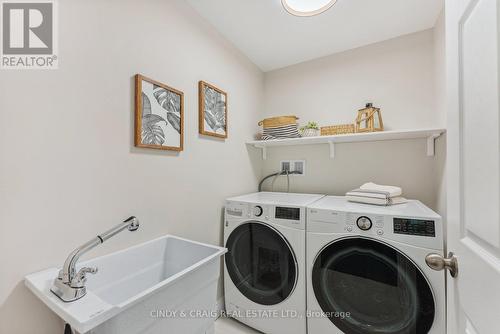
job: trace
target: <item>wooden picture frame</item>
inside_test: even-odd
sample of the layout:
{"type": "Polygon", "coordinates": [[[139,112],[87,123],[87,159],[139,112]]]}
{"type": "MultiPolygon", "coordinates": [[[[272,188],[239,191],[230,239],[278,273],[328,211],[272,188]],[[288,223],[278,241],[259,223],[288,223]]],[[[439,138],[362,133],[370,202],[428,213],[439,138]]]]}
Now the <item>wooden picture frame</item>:
{"type": "Polygon", "coordinates": [[[228,137],[227,112],[227,93],[216,87],[204,81],[199,81],[199,133],[203,135],[226,139],[228,137]]]}
{"type": "Polygon", "coordinates": [[[135,147],[174,151],[182,151],[184,139],[184,93],[178,90],[154,80],[138,74],[135,77],[135,147]]]}

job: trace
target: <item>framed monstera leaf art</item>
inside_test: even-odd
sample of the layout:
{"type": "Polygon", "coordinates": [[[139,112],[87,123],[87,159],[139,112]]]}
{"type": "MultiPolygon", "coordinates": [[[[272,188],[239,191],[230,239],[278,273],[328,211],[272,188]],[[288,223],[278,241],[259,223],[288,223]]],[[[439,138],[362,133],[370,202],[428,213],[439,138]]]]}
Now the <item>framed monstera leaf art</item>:
{"type": "Polygon", "coordinates": [[[214,86],[203,81],[199,81],[199,134],[221,138],[228,138],[227,115],[227,93],[214,86]]]}
{"type": "Polygon", "coordinates": [[[184,111],[184,94],[180,91],[156,81],[137,74],[135,78],[136,79],[135,126],[135,146],[140,147],[164,150],[179,151],[183,151],[183,133],[184,111]]]}

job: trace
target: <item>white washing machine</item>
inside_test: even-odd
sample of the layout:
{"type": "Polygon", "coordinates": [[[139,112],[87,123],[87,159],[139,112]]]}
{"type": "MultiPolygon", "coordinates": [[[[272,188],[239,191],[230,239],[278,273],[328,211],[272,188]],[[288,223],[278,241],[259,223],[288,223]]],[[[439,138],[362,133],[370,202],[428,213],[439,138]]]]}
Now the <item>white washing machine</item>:
{"type": "Polygon", "coordinates": [[[230,316],[266,334],[306,334],[306,287],[305,240],[306,206],[323,197],[322,195],[261,192],[227,199],[225,208],[224,239],[228,251],[225,256],[224,285],[226,310],[230,316]]]}
{"type": "Polygon", "coordinates": [[[387,207],[350,203],[343,197],[328,196],[308,206],[307,234],[306,232],[308,279],[307,288],[308,334],[340,333],[355,334],[427,334],[445,334],[445,274],[428,268],[425,261],[428,254],[436,253],[444,256],[441,217],[418,201],[387,207]]]}

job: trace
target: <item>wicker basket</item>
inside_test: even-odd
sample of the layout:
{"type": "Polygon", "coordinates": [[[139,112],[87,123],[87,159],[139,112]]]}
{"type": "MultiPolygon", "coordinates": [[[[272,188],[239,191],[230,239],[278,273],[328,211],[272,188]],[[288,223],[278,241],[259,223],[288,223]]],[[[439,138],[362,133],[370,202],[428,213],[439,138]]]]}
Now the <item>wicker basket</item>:
{"type": "Polygon", "coordinates": [[[278,116],[280,117],[267,118],[263,120],[258,123],[259,126],[263,126],[264,130],[266,128],[273,128],[297,124],[298,117],[294,116],[278,116]]]}
{"type": "Polygon", "coordinates": [[[321,136],[335,135],[348,134],[355,133],[355,125],[353,124],[344,124],[340,125],[336,125],[332,126],[321,127],[321,136]]]}
{"type": "Polygon", "coordinates": [[[300,131],[299,131],[302,137],[314,137],[319,136],[319,132],[321,132],[317,129],[313,129],[307,128],[309,129],[300,129],[300,131]]]}

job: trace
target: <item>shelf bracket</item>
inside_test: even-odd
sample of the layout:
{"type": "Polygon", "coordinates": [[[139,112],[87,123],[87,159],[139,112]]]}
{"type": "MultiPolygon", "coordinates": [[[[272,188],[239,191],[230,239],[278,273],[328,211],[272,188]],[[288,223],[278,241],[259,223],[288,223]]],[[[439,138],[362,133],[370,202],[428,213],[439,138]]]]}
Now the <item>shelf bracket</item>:
{"type": "Polygon", "coordinates": [[[261,149],[262,153],[262,158],[263,160],[267,160],[267,147],[265,146],[255,145],[255,147],[261,149]]]}
{"type": "Polygon", "coordinates": [[[435,140],[442,135],[438,133],[436,133],[431,135],[427,138],[427,156],[431,157],[435,155],[435,140]]]}
{"type": "Polygon", "coordinates": [[[328,144],[329,144],[330,158],[333,159],[335,158],[335,143],[333,141],[329,141],[328,144]]]}

